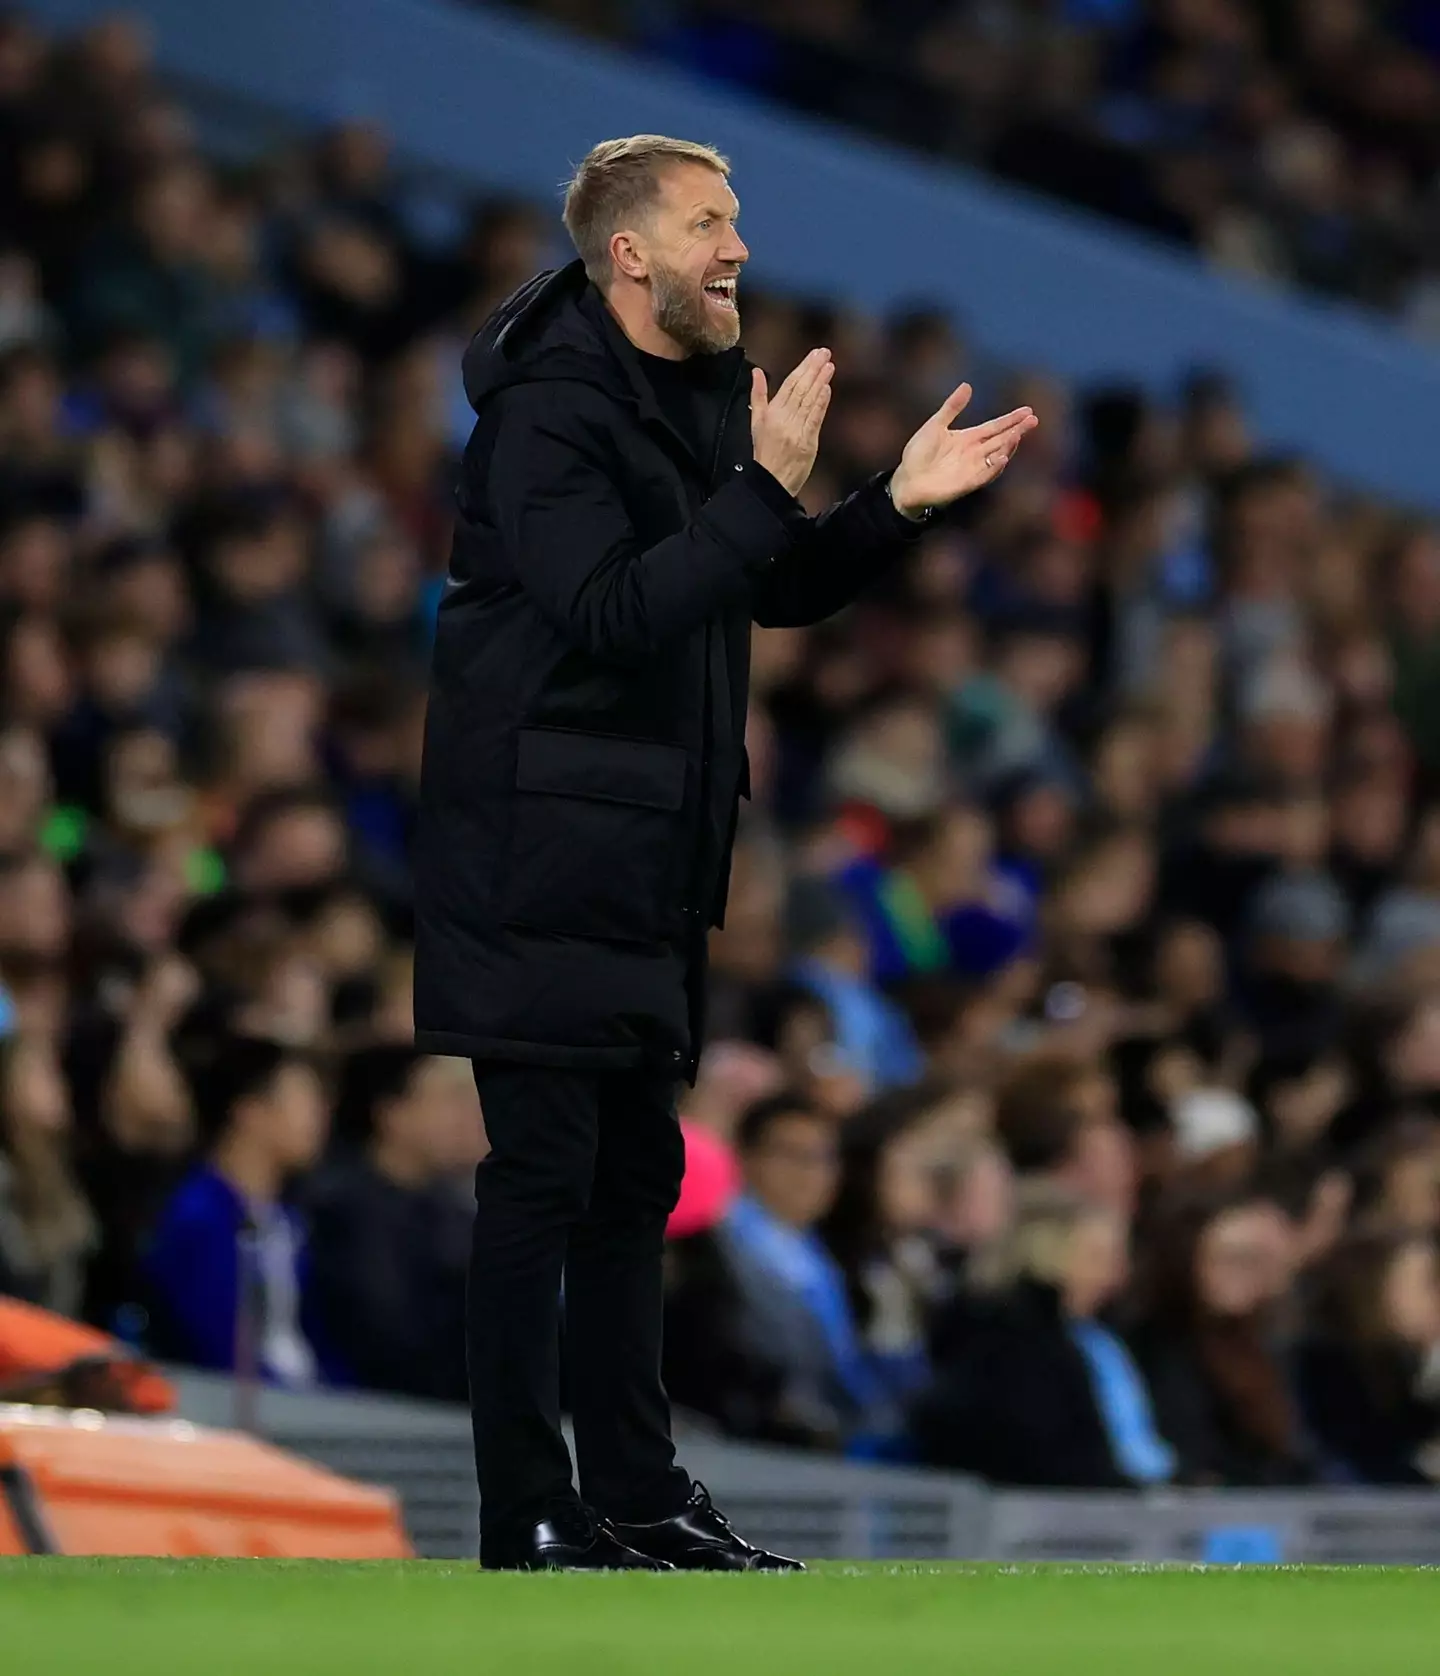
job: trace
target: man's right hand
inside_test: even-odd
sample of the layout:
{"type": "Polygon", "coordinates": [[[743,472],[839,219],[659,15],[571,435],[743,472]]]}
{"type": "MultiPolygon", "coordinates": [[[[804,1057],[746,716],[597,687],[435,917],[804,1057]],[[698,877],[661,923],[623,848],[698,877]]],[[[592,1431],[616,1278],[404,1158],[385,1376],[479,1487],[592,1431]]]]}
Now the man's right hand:
{"type": "Polygon", "coordinates": [[[815,461],[822,423],[829,405],[834,364],[828,348],[813,349],[781,385],[772,400],[768,395],[765,374],[757,368],[752,378],[751,415],[754,459],[792,495],[798,495],[807,481],[815,461]]]}

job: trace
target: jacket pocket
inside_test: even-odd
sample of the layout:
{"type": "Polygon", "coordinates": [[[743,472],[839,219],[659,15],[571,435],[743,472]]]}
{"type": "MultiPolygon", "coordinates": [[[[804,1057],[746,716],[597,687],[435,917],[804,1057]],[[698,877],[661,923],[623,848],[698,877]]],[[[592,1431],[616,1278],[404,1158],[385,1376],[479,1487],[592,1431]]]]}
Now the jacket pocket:
{"type": "Polygon", "coordinates": [[[681,746],[558,729],[528,728],[519,732],[511,835],[499,906],[502,924],[588,938],[654,943],[674,931],[678,905],[672,885],[683,859],[677,852],[686,782],[686,754],[681,746]]]}

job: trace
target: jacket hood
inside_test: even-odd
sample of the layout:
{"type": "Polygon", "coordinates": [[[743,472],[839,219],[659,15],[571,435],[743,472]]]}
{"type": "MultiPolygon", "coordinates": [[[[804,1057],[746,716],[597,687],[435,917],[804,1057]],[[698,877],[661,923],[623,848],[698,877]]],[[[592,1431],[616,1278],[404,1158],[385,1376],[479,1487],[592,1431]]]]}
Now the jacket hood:
{"type": "Polygon", "coordinates": [[[577,260],[563,268],[543,272],[521,286],[496,309],[470,343],[462,362],[466,397],[477,414],[490,397],[512,385],[542,380],[563,379],[595,383],[613,394],[626,395],[627,381],[606,340],[603,320],[595,312],[604,306],[588,281],[581,261],[577,260]]]}

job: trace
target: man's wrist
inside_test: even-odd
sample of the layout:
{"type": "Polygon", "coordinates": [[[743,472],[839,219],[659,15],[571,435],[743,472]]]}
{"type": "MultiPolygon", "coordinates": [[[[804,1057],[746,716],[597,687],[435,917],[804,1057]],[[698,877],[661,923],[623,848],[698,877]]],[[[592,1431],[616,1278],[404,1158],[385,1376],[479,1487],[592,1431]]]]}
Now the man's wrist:
{"type": "Polygon", "coordinates": [[[934,515],[935,507],[926,505],[912,506],[905,504],[902,485],[901,495],[897,495],[895,487],[895,473],[886,481],[885,492],[896,512],[908,522],[923,523],[927,521],[934,515]]]}

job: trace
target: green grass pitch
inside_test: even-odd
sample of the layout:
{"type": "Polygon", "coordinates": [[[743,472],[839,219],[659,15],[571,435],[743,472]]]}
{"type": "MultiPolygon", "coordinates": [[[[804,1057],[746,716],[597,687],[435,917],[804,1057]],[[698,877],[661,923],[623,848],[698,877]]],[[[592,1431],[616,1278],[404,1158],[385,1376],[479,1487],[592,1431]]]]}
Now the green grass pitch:
{"type": "Polygon", "coordinates": [[[1033,1567],[830,1565],[803,1576],[485,1576],[468,1566],[436,1562],[360,1565],[301,1562],[36,1559],[0,1561],[0,1672],[8,1676],[467,1676],[879,1676],[935,1672],[967,1676],[1413,1676],[1440,1670],[1440,1572],[1394,1569],[1033,1567]]]}

